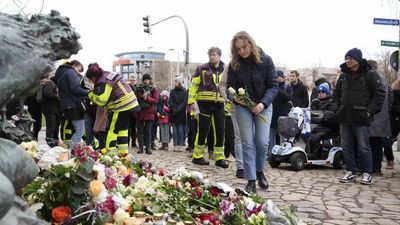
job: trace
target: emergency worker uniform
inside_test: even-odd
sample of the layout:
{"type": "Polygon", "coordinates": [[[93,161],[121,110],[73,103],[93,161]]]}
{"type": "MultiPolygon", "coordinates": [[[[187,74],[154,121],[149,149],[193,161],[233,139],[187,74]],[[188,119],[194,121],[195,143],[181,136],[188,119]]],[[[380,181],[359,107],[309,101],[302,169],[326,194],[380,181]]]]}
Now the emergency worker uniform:
{"type": "Polygon", "coordinates": [[[107,128],[106,149],[109,150],[114,150],[118,148],[118,154],[128,154],[128,146],[129,140],[128,135],[129,123],[130,119],[133,115],[133,112],[139,110],[139,106],[135,95],[128,83],[123,79],[122,75],[111,72],[104,71],[103,74],[96,83],[93,91],[89,92],[88,96],[91,101],[100,106],[105,108],[109,111],[107,128]]]}
{"type": "Polygon", "coordinates": [[[205,142],[210,128],[213,129],[214,139],[214,150],[213,152],[216,165],[225,168],[229,167],[225,160],[224,149],[224,100],[219,91],[219,87],[218,86],[221,79],[224,67],[224,63],[220,60],[219,65],[215,66],[210,63],[202,64],[197,68],[192,80],[192,83],[189,90],[188,104],[190,105],[197,102],[198,108],[200,112],[197,118],[197,132],[196,136],[192,162],[195,164],[203,165],[207,165],[210,163],[204,159],[205,142]]]}

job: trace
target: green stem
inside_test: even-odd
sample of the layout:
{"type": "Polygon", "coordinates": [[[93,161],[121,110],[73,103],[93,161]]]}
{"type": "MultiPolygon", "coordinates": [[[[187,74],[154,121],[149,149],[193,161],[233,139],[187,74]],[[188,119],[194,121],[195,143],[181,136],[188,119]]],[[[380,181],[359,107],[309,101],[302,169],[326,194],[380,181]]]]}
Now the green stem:
{"type": "Polygon", "coordinates": [[[211,208],[211,209],[215,210],[218,209],[214,206],[201,201],[196,199],[191,199],[196,202],[204,205],[211,208]]]}

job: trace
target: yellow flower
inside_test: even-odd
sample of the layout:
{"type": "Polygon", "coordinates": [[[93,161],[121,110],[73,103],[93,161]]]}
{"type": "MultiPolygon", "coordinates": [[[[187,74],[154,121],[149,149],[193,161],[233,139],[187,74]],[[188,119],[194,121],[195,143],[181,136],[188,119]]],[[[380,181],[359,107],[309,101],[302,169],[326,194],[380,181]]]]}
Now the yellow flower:
{"type": "Polygon", "coordinates": [[[101,152],[104,156],[107,152],[107,149],[105,148],[104,147],[101,151],[101,152]]]}
{"type": "Polygon", "coordinates": [[[90,182],[89,189],[88,188],[89,194],[93,197],[98,197],[100,194],[105,188],[104,184],[101,182],[97,180],[93,180],[95,181],[90,182]]]}

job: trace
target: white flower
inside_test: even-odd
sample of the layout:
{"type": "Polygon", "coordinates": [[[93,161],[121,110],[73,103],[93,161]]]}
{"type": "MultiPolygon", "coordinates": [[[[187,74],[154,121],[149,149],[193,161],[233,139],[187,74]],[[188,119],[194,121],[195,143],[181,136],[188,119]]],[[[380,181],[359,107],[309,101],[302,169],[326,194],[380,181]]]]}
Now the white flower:
{"type": "Polygon", "coordinates": [[[70,173],[68,172],[64,174],[66,176],[64,177],[70,178],[70,173]]]}
{"type": "Polygon", "coordinates": [[[229,86],[228,91],[229,93],[233,95],[236,94],[236,90],[234,88],[230,87],[229,86]]]}
{"type": "Polygon", "coordinates": [[[129,213],[122,209],[123,208],[118,208],[114,214],[113,217],[116,223],[121,224],[123,220],[130,217],[129,213]]]}
{"type": "Polygon", "coordinates": [[[112,198],[115,202],[118,207],[123,209],[126,210],[129,208],[129,202],[121,195],[122,194],[118,192],[112,196],[112,198]]]}
{"type": "Polygon", "coordinates": [[[245,89],[241,88],[239,88],[238,91],[238,95],[245,95],[245,89]]]}
{"type": "Polygon", "coordinates": [[[103,203],[107,198],[108,194],[107,190],[105,187],[98,195],[98,196],[92,198],[93,202],[97,204],[103,203]]]}

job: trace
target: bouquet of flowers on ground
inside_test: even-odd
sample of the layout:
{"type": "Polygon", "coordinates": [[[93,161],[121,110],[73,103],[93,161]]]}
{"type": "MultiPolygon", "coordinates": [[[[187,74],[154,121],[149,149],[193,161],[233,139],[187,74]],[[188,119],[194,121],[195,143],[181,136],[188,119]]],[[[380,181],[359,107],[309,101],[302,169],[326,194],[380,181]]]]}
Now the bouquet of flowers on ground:
{"type": "MultiPolygon", "coordinates": [[[[230,87],[229,86],[228,92],[232,95],[244,101],[245,105],[243,105],[251,110],[258,104],[251,100],[248,94],[244,88],[239,88],[237,92],[236,91],[234,88],[230,87]]],[[[257,114],[257,115],[262,121],[266,123],[267,122],[267,118],[263,115],[260,113],[261,114],[257,114]]]]}

